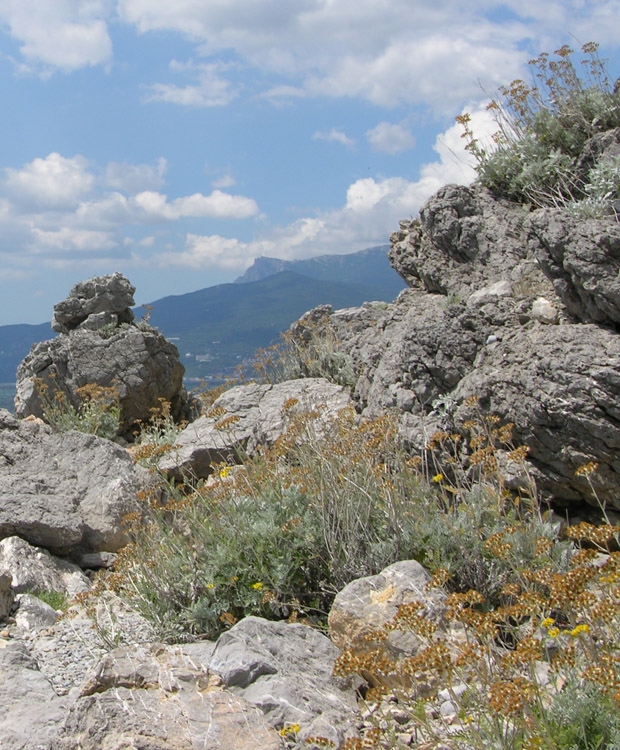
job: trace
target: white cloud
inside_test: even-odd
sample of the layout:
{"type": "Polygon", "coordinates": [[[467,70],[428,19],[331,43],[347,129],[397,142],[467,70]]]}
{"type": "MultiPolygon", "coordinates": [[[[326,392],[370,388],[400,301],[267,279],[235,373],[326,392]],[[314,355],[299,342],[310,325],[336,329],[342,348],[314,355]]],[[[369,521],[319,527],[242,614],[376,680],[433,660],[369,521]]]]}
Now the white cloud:
{"type": "Polygon", "coordinates": [[[127,257],[131,247],[142,248],[142,253],[154,246],[156,239],[154,234],[127,242],[128,227],[171,224],[187,219],[241,220],[255,217],[259,210],[255,199],[215,189],[208,194],[197,193],[173,198],[158,190],[139,189],[149,185],[158,186],[163,183],[167,166],[166,159],[158,159],[154,165],[111,162],[100,170],[90,165],[83,156],[66,157],[54,152],[45,157],[36,158],[19,169],[6,168],[0,182],[0,262],[4,256],[17,266],[26,266],[36,258],[47,266],[65,265],[72,259],[88,258],[95,262],[114,257],[127,257]]]}
{"type": "Polygon", "coordinates": [[[117,247],[117,242],[110,233],[85,229],[78,229],[66,227],[47,231],[33,227],[34,245],[36,253],[43,252],[64,253],[76,251],[83,253],[98,253],[103,250],[108,251],[117,247]]]}
{"type": "Polygon", "coordinates": [[[169,201],[167,195],[154,191],[143,191],[133,196],[127,197],[119,192],[115,192],[94,200],[82,203],[74,215],[82,224],[89,225],[105,224],[118,225],[125,223],[136,224],[166,223],[188,218],[247,219],[258,214],[258,206],[255,200],[241,195],[232,195],[219,190],[215,190],[208,195],[197,193],[169,201]]]}
{"type": "Polygon", "coordinates": [[[149,86],[149,92],[146,97],[146,101],[157,102],[165,102],[187,106],[200,107],[225,106],[231,102],[237,95],[230,82],[220,74],[228,67],[218,63],[201,64],[197,65],[191,62],[183,63],[173,60],[169,66],[173,72],[181,73],[189,71],[191,77],[196,82],[185,85],[158,83],[149,86]]]}
{"type": "Polygon", "coordinates": [[[196,269],[216,267],[227,270],[235,270],[246,267],[248,263],[248,244],[233,238],[225,238],[218,235],[203,236],[188,234],[186,238],[186,250],[179,252],[173,252],[161,253],[155,256],[155,261],[161,266],[165,267],[171,265],[186,267],[196,269]]]}
{"type": "MultiPolygon", "coordinates": [[[[318,254],[350,252],[377,244],[387,243],[390,233],[398,228],[398,220],[415,216],[424,202],[441,187],[448,183],[468,184],[475,178],[474,159],[466,150],[461,128],[456,123],[438,137],[434,146],[438,159],[422,166],[417,180],[411,181],[401,177],[378,178],[369,177],[356,180],[348,187],[344,205],[339,209],[299,219],[286,226],[267,228],[257,237],[249,241],[215,235],[187,235],[185,247],[182,251],[161,253],[154,256],[154,261],[161,265],[187,267],[197,269],[217,268],[241,272],[258,256],[264,255],[287,259],[307,258],[318,254]]],[[[484,107],[471,108],[471,125],[484,141],[496,128],[494,122],[484,107]]]]}
{"type": "Polygon", "coordinates": [[[113,189],[132,194],[147,190],[160,188],[164,183],[164,178],[167,168],[166,158],[159,158],[154,166],[146,164],[131,164],[124,162],[110,162],[106,167],[103,181],[106,186],[113,189]]]}
{"type": "MultiPolygon", "coordinates": [[[[119,17],[143,33],[156,30],[178,31],[196,44],[197,53],[207,56],[235,53],[243,62],[267,75],[266,95],[273,99],[294,96],[360,97],[380,106],[425,103],[446,114],[477,93],[477,79],[490,91],[521,73],[528,58],[572,33],[586,40],[592,37],[593,18],[604,24],[610,43],[617,44],[612,31],[620,22],[620,7],[617,0],[558,0],[547,3],[511,0],[501,8],[491,0],[473,0],[469,4],[454,0],[438,0],[433,4],[394,0],[379,3],[374,0],[298,0],[292,4],[276,0],[237,0],[233,3],[208,3],[191,0],[170,4],[168,0],[118,0],[119,17]]],[[[193,88],[186,93],[190,100],[201,95],[193,88]]]]}
{"type": "Polygon", "coordinates": [[[313,139],[323,140],[328,141],[341,143],[343,145],[351,148],[355,146],[355,140],[346,135],[343,131],[337,128],[333,128],[329,131],[318,131],[313,134],[313,139]]]}
{"type": "Polygon", "coordinates": [[[373,149],[393,155],[409,149],[413,148],[415,144],[415,138],[409,129],[402,124],[391,124],[387,122],[381,122],[374,128],[367,131],[366,136],[373,149]]]}
{"type": "Polygon", "coordinates": [[[37,158],[20,169],[6,168],[3,183],[3,190],[17,201],[40,207],[60,208],[74,205],[88,194],[92,188],[95,180],[94,176],[87,171],[88,163],[80,154],[69,159],[54,152],[43,158],[37,158]]]}
{"type": "Polygon", "coordinates": [[[4,0],[0,5],[0,22],[7,27],[12,37],[20,43],[20,52],[30,66],[35,65],[34,69],[59,68],[68,71],[104,63],[111,59],[112,47],[105,18],[111,12],[111,3],[105,0],[4,0]]]}

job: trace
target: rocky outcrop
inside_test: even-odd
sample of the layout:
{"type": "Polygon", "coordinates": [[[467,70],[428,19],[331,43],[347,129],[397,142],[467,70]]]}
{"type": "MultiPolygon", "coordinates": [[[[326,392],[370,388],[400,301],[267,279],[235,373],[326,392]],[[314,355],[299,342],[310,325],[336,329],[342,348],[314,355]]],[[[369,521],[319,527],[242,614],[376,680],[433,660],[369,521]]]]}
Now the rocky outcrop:
{"type": "Polygon", "coordinates": [[[59,393],[71,407],[78,408],[81,402],[78,389],[91,384],[114,389],[120,404],[120,433],[130,438],[137,422],[146,421],[152,416],[151,409],[161,407],[160,398],[169,401],[173,418],[181,418],[186,401],[186,395],[182,380],[184,371],[175,346],[149,326],[133,324],[133,314],[128,305],[133,304],[133,288],[123,276],[116,274],[110,276],[97,277],[76,285],[69,297],[55,307],[53,327],[61,333],[55,339],[36,344],[18,368],[15,410],[18,417],[34,416],[45,418],[44,390],[47,398],[55,399],[59,393]]]}
{"type": "Polygon", "coordinates": [[[115,327],[120,324],[131,324],[134,319],[133,311],[135,287],[120,273],[97,277],[75,284],[68,298],[55,305],[51,326],[54,331],[65,333],[79,328],[84,329],[97,330],[105,326],[115,327]]]}
{"type": "Polygon", "coordinates": [[[46,425],[35,421],[18,420],[5,410],[0,410],[0,538],[17,535],[31,544],[42,547],[58,555],[78,555],[83,552],[117,550],[128,541],[121,518],[140,507],[138,493],[148,485],[147,471],[136,466],[123,448],[109,441],[77,432],[55,433],[46,425]]]}
{"type": "Polygon", "coordinates": [[[116,649],[104,658],[82,686],[77,700],[72,704],[58,733],[51,744],[51,750],[101,750],[121,750],[128,747],[178,750],[238,748],[242,750],[276,750],[283,747],[282,737],[268,723],[260,711],[241,698],[221,688],[221,683],[201,665],[183,654],[182,649],[151,646],[116,649]]]}
{"type": "Polygon", "coordinates": [[[4,750],[48,750],[51,739],[58,729],[65,716],[68,700],[57,695],[49,682],[38,669],[35,661],[29,654],[25,645],[16,642],[0,650],[0,719],[0,747],[4,750]]]}
{"type": "Polygon", "coordinates": [[[620,324],[620,224],[612,217],[605,219],[585,219],[567,215],[566,211],[548,209],[535,212],[528,224],[528,248],[538,260],[542,269],[553,283],[555,291],[572,316],[583,322],[593,322],[613,326],[620,324]]]}
{"type": "Polygon", "coordinates": [[[77,565],[55,557],[43,548],[32,546],[17,535],[0,540],[0,574],[10,574],[12,579],[12,587],[15,592],[44,592],[55,591],[71,597],[86,591],[90,588],[89,580],[77,565]]]}
{"type": "Polygon", "coordinates": [[[325,736],[338,746],[348,736],[356,736],[355,723],[357,704],[355,692],[350,686],[341,685],[332,677],[333,665],[339,651],[327,637],[307,625],[272,622],[256,617],[247,617],[219,638],[209,662],[210,668],[220,675],[225,686],[237,695],[261,709],[270,724],[278,728],[296,724],[304,728],[300,740],[312,736],[325,736]]]}
{"type": "MultiPolygon", "coordinates": [[[[356,380],[353,391],[359,412],[372,417],[390,410],[399,414],[403,436],[414,452],[422,451],[436,429],[455,430],[463,420],[465,399],[479,395],[483,408],[516,424],[515,441],[526,443],[539,488],[546,499],[559,505],[603,502],[619,510],[617,447],[620,443],[617,327],[620,322],[620,227],[613,217],[583,220],[563,209],[526,210],[523,206],[496,198],[476,183],[469,187],[446,185],[423,206],[419,219],[401,222],[399,231],[391,236],[390,262],[412,288],[402,293],[392,305],[369,304],[359,308],[335,311],[318,308],[292,327],[291,332],[301,340],[311,329],[319,338],[335,340],[338,351],[347,357],[356,380]],[[589,478],[574,473],[591,459],[599,463],[594,493],[589,478]]],[[[594,145],[588,153],[596,159],[594,145]]]]}
{"type": "Polygon", "coordinates": [[[253,383],[232,388],[221,395],[207,414],[200,417],[181,432],[172,449],[159,461],[159,469],[167,474],[178,477],[184,475],[196,478],[207,478],[212,471],[212,465],[219,462],[240,463],[245,456],[253,455],[259,447],[273,445],[284,433],[296,415],[316,411],[320,418],[313,421],[313,428],[319,430],[352,402],[345,389],[320,378],[289,381],[273,385],[253,383]]]}

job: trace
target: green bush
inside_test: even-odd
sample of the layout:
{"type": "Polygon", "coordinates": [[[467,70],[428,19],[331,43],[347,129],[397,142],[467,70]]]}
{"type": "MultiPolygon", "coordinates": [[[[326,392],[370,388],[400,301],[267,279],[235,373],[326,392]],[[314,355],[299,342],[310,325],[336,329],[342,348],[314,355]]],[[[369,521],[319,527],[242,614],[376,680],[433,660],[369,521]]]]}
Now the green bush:
{"type": "Polygon", "coordinates": [[[74,430],[112,440],[117,437],[120,426],[120,406],[118,389],[113,386],[108,387],[90,383],[75,390],[79,403],[77,407],[70,401],[68,395],[62,390],[56,387],[51,393],[48,383],[41,379],[36,379],[35,385],[42,403],[44,420],[59,432],[74,430]]]}
{"type": "MultiPolygon", "coordinates": [[[[427,463],[407,455],[399,443],[396,420],[389,416],[367,421],[346,410],[324,430],[316,414],[283,417],[289,421],[289,430],[273,447],[246,461],[243,466],[219,466],[211,481],[168,486],[169,501],[163,506],[156,500],[142,517],[131,519],[132,545],[125,549],[109,584],[117,586],[154,625],[163,639],[190,638],[199,634],[213,637],[247,614],[258,614],[270,618],[306,618],[317,624],[323,623],[336,593],[352,580],[379,572],[388,565],[401,559],[418,559],[433,573],[449,574],[453,590],[460,591],[476,586],[493,603],[500,600],[502,588],[517,564],[528,563],[535,569],[550,565],[560,570],[565,563],[565,546],[556,541],[557,527],[544,519],[526,494],[519,497],[506,492],[493,460],[496,452],[509,440],[510,428],[473,420],[471,430],[472,449],[452,451],[457,436],[438,434],[427,450],[427,463]],[[507,551],[498,557],[497,547],[507,551]]],[[[518,450],[513,459],[521,462],[524,453],[518,450]]]]}
{"type": "Polygon", "coordinates": [[[583,75],[579,75],[571,60],[572,50],[566,45],[555,52],[555,60],[545,53],[530,62],[533,74],[531,86],[519,79],[499,89],[499,97],[492,100],[488,107],[493,113],[499,130],[493,135],[494,147],[488,150],[477,140],[470,128],[470,118],[467,113],[456,118],[463,125],[468,150],[475,156],[480,182],[500,196],[537,207],[546,206],[573,206],[585,201],[582,210],[589,211],[595,202],[598,214],[615,213],[613,203],[618,197],[617,163],[610,163],[601,168],[604,175],[595,169],[588,175],[581,175],[578,166],[579,158],[587,141],[598,133],[620,126],[620,92],[613,90],[605,72],[603,63],[597,56],[597,44],[589,43],[581,48],[587,57],[582,61],[583,75]]]}

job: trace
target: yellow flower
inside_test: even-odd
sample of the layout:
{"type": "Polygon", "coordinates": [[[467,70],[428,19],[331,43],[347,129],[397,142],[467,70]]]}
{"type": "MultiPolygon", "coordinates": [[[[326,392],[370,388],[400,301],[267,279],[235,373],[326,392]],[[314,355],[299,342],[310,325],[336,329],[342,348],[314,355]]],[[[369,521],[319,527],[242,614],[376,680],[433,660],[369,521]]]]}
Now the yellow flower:
{"type": "Polygon", "coordinates": [[[557,637],[560,633],[560,629],[556,627],[552,627],[548,629],[548,635],[552,638],[553,638],[557,637]]]}
{"type": "Polygon", "coordinates": [[[213,583],[209,583],[206,585],[206,589],[212,589],[214,588],[214,584],[213,583]]]}
{"type": "Polygon", "coordinates": [[[262,589],[264,585],[262,582],[257,582],[253,584],[252,583],[252,588],[256,590],[262,590],[262,589]]]}
{"type": "Polygon", "coordinates": [[[575,637],[581,633],[585,633],[589,632],[589,626],[586,624],[581,624],[577,626],[570,632],[571,636],[575,637]]]}
{"type": "Polygon", "coordinates": [[[285,725],[279,732],[281,736],[285,737],[289,735],[297,734],[301,727],[297,724],[292,724],[290,725],[285,725]]]}
{"type": "Polygon", "coordinates": [[[439,473],[433,477],[433,482],[438,483],[439,483],[444,479],[443,474],[439,473]]]}
{"type": "Polygon", "coordinates": [[[223,479],[227,477],[230,473],[231,471],[231,467],[229,466],[223,466],[219,471],[219,477],[223,479]]]}
{"type": "Polygon", "coordinates": [[[542,621],[541,626],[545,628],[549,628],[551,626],[555,623],[554,619],[550,617],[547,617],[542,621]]]}

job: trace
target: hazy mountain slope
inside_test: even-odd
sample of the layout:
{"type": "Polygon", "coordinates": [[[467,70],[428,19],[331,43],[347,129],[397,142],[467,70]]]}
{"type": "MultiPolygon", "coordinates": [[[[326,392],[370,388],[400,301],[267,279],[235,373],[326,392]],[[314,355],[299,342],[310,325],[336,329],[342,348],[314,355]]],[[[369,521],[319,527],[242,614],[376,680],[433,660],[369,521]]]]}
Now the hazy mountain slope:
{"type": "Polygon", "coordinates": [[[393,299],[406,285],[390,265],[387,256],[389,244],[370,248],[354,253],[342,255],[326,255],[304,260],[291,261],[259,256],[243,275],[236,279],[234,283],[246,283],[260,280],[282,271],[289,271],[316,279],[328,281],[340,281],[352,284],[366,285],[380,291],[377,299],[393,299]]]}
{"type": "Polygon", "coordinates": [[[231,369],[247,357],[251,357],[256,348],[266,346],[306,311],[320,304],[328,303],[337,308],[358,305],[365,301],[378,298],[376,290],[366,286],[334,281],[323,281],[285,271],[255,282],[219,285],[184,295],[167,297],[153,302],[150,323],[158,328],[177,345],[189,377],[200,377],[231,369]]]}

